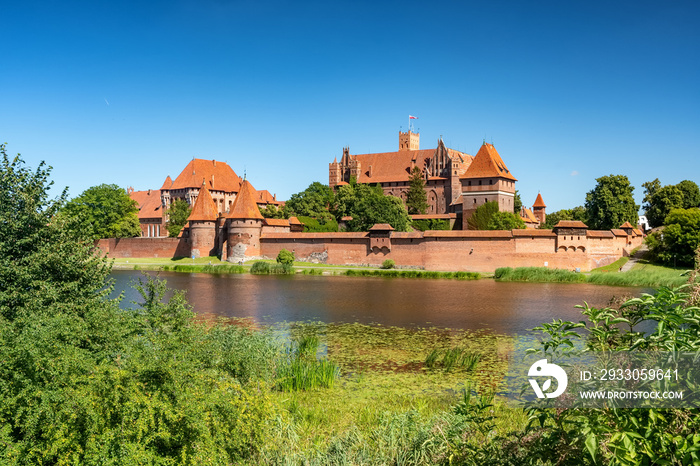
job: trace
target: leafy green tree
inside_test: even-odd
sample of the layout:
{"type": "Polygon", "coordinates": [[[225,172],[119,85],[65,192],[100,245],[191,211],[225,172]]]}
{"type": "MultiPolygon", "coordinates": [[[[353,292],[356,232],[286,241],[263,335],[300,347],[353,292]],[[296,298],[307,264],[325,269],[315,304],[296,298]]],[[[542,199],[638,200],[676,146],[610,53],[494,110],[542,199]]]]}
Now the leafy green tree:
{"type": "Polygon", "coordinates": [[[278,254],[276,260],[277,263],[284,264],[292,265],[294,261],[294,254],[290,251],[286,249],[282,249],[278,254]]]}
{"type": "Polygon", "coordinates": [[[635,204],[633,196],[634,187],[632,187],[627,177],[623,175],[611,175],[598,178],[596,187],[587,193],[585,205],[588,216],[587,226],[592,229],[603,230],[617,228],[626,222],[636,225],[638,221],[638,214],[639,206],[635,204]]]}
{"type": "Polygon", "coordinates": [[[572,209],[564,209],[548,214],[547,214],[545,223],[540,226],[541,229],[552,229],[560,220],[574,220],[586,223],[588,220],[585,208],[581,206],[577,206],[572,209]]]}
{"type": "Polygon", "coordinates": [[[519,193],[518,190],[515,190],[514,203],[514,213],[518,215],[520,214],[522,207],[522,201],[519,193]]]}
{"type": "Polygon", "coordinates": [[[141,232],[138,217],[138,204],[132,200],[125,190],[113,184],[102,184],[88,189],[65,205],[63,215],[79,219],[82,229],[88,232],[93,239],[108,238],[119,238],[140,236],[141,232]]]}
{"type": "Polygon", "coordinates": [[[427,196],[425,189],[425,183],[422,170],[417,166],[413,167],[409,180],[409,188],[406,194],[406,205],[409,214],[425,214],[428,207],[427,196]]]}
{"type": "Polygon", "coordinates": [[[675,209],[671,211],[664,221],[665,226],[662,231],[649,236],[647,243],[650,248],[651,254],[664,264],[675,266],[686,266],[691,267],[699,264],[694,264],[696,252],[700,246],[700,209],[695,207],[690,209],[675,209]]]}
{"type": "Polygon", "coordinates": [[[368,231],[375,223],[389,223],[396,231],[408,231],[410,220],[406,208],[401,199],[393,196],[385,196],[380,186],[371,186],[364,184],[351,184],[340,186],[336,195],[336,203],[334,211],[337,219],[347,216],[353,217],[347,224],[347,230],[352,231],[368,231]]]}
{"type": "Polygon", "coordinates": [[[285,208],[289,215],[300,216],[306,216],[321,219],[331,218],[332,216],[329,211],[334,202],[335,195],[333,191],[330,187],[319,182],[313,182],[307,189],[299,193],[293,194],[285,204],[285,208]]]}
{"type": "Polygon", "coordinates": [[[679,183],[675,186],[683,193],[683,204],[682,208],[687,209],[696,207],[700,207],[700,189],[696,183],[692,181],[688,180],[684,180],[679,183]]]}
{"type": "Polygon", "coordinates": [[[490,201],[485,203],[477,208],[469,218],[467,222],[469,230],[486,230],[494,214],[499,211],[499,207],[498,203],[494,201],[490,201]]]}
{"type": "Polygon", "coordinates": [[[179,199],[175,199],[171,204],[167,211],[168,219],[167,226],[169,237],[177,237],[182,229],[184,227],[191,212],[191,208],[185,200],[179,199]]]}
{"type": "Polygon", "coordinates": [[[263,208],[259,208],[261,214],[265,218],[281,219],[285,219],[289,218],[284,207],[278,208],[272,204],[268,204],[263,208]]]}
{"type": "Polygon", "coordinates": [[[509,212],[504,212],[498,211],[493,214],[486,228],[488,230],[502,230],[525,229],[525,222],[516,214],[509,212]]]}
{"type": "Polygon", "coordinates": [[[27,169],[19,157],[8,158],[4,144],[0,149],[0,355],[0,464],[214,464],[236,464],[255,455],[272,412],[264,386],[246,387],[251,379],[275,381],[272,374],[275,349],[267,340],[230,326],[216,326],[209,330],[194,322],[194,315],[180,292],[165,301],[165,283],[151,281],[139,287],[143,304],[132,309],[120,309],[116,300],[109,300],[106,280],[111,267],[95,248],[89,232],[80,227],[79,218],[58,214],[66,200],[66,190],[56,199],[49,199],[49,169],[42,164],[34,171],[27,169]]]}
{"type": "Polygon", "coordinates": [[[677,186],[669,185],[656,189],[649,199],[645,212],[650,225],[653,228],[663,225],[664,220],[671,211],[683,207],[683,193],[677,186]]]}

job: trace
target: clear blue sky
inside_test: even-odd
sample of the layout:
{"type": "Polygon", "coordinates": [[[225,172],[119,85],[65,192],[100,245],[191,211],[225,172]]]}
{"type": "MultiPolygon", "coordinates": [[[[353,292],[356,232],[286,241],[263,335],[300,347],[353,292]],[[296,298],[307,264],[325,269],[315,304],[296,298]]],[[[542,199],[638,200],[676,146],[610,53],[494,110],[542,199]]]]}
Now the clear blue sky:
{"type": "Polygon", "coordinates": [[[71,197],[100,182],[138,189],[159,188],[167,175],[176,176],[193,156],[227,161],[240,176],[245,171],[256,189],[267,189],[284,199],[315,181],[328,182],[328,164],[348,145],[352,153],[397,151],[399,127],[406,128],[408,114],[417,115],[422,148],[434,147],[440,135],[451,148],[475,154],[484,139],[493,143],[515,176],[525,205],[531,205],[540,190],[550,212],[583,204],[597,177],[610,174],[627,174],[641,205],[642,183],[658,177],[664,185],[688,179],[700,182],[700,3],[694,1],[550,1],[439,1],[435,2],[331,1],[243,2],[221,0],[0,2],[3,36],[0,47],[0,140],[34,167],[42,159],[54,167],[53,178],[59,187],[68,186],[71,197]]]}

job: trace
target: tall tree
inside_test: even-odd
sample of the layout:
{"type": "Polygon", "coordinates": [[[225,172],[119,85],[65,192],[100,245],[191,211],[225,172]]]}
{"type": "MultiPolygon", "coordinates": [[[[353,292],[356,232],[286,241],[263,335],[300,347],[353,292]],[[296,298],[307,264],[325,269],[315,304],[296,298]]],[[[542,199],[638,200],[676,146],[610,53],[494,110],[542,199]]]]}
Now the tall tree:
{"type": "Polygon", "coordinates": [[[525,229],[525,224],[521,217],[515,213],[498,211],[493,214],[486,228],[488,230],[502,230],[525,229]]]}
{"type": "Polygon", "coordinates": [[[371,186],[364,184],[349,184],[340,187],[336,195],[336,203],[334,211],[337,219],[340,220],[347,215],[353,218],[347,224],[349,231],[366,231],[376,223],[389,223],[396,231],[408,231],[410,220],[405,206],[402,200],[393,196],[385,196],[380,186],[371,186]]]}
{"type": "Polygon", "coordinates": [[[685,266],[690,267],[700,265],[694,263],[700,243],[700,209],[695,207],[690,209],[675,209],[671,211],[664,221],[664,230],[650,235],[647,242],[649,244],[651,253],[661,262],[673,266],[685,266]]]}
{"type": "Polygon", "coordinates": [[[518,190],[515,190],[514,201],[514,213],[519,216],[523,204],[519,193],[518,190]]]}
{"type": "Polygon", "coordinates": [[[406,194],[406,205],[409,214],[425,214],[428,207],[427,196],[425,189],[425,183],[422,170],[417,166],[413,166],[409,180],[409,188],[406,194]]]}
{"type": "Polygon", "coordinates": [[[498,202],[493,201],[487,202],[477,208],[472,214],[467,221],[468,229],[473,230],[486,230],[494,214],[499,211],[499,207],[498,202]]]}
{"type": "Polygon", "coordinates": [[[588,228],[603,230],[617,228],[626,222],[637,225],[639,206],[635,204],[633,196],[634,187],[632,187],[627,177],[623,175],[611,175],[598,178],[596,187],[587,193],[585,205],[588,216],[588,228]]]}
{"type": "Polygon", "coordinates": [[[334,204],[335,195],[333,191],[330,187],[319,182],[313,182],[303,191],[292,195],[289,200],[285,203],[285,209],[290,215],[311,217],[319,219],[325,219],[333,217],[329,211],[330,207],[334,204]]]}
{"type": "Polygon", "coordinates": [[[182,229],[184,227],[191,212],[191,208],[185,200],[179,199],[175,199],[171,204],[167,212],[168,218],[167,226],[169,237],[177,237],[182,229]]]}
{"type": "Polygon", "coordinates": [[[700,207],[700,189],[696,183],[692,181],[688,180],[684,180],[679,183],[675,186],[683,193],[683,208],[686,209],[697,207],[700,207]]]}
{"type": "Polygon", "coordinates": [[[102,184],[88,189],[65,205],[64,214],[79,220],[83,229],[89,233],[93,239],[107,238],[119,238],[140,236],[141,232],[138,217],[138,204],[132,200],[125,190],[113,184],[102,184]]]}

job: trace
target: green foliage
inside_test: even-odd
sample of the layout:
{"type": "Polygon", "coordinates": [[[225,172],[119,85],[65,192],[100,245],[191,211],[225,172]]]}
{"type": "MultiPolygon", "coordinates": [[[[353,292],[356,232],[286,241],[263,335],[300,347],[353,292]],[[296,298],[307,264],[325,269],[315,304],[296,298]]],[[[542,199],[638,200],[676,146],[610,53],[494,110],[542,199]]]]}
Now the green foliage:
{"type": "Polygon", "coordinates": [[[577,206],[572,209],[565,209],[551,213],[546,215],[546,222],[539,227],[542,229],[552,229],[560,220],[571,220],[580,221],[584,223],[588,223],[588,217],[585,208],[581,206],[577,206]]]}
{"type": "Polygon", "coordinates": [[[519,215],[523,206],[521,198],[519,193],[518,190],[515,190],[514,203],[514,214],[519,215]]]}
{"type": "Polygon", "coordinates": [[[653,228],[664,225],[664,220],[673,209],[684,209],[700,207],[700,190],[695,182],[687,180],[682,181],[676,185],[669,185],[661,187],[658,178],[650,182],[643,183],[645,191],[644,204],[645,214],[650,225],[653,228]]]}
{"type": "Polygon", "coordinates": [[[395,267],[395,263],[394,261],[390,259],[387,259],[383,261],[381,268],[384,269],[392,269],[395,267]]]}
{"type": "Polygon", "coordinates": [[[552,269],[544,267],[519,267],[517,268],[504,267],[496,269],[494,273],[494,279],[501,281],[521,281],[544,282],[564,282],[573,283],[586,281],[585,275],[568,270],[558,269],[552,269]]]}
{"type": "Polygon", "coordinates": [[[313,182],[307,189],[299,193],[293,194],[285,204],[285,209],[289,215],[311,217],[323,220],[328,220],[333,216],[328,212],[335,202],[335,195],[333,191],[330,187],[319,182],[313,182]]]}
{"type": "Polygon", "coordinates": [[[273,376],[275,353],[269,335],[255,334],[230,326],[197,326],[181,292],[166,301],[164,282],[150,281],[138,286],[142,302],[125,311],[119,308],[117,301],[107,299],[110,288],[105,285],[110,266],[96,251],[91,240],[79,234],[87,232],[67,223],[71,217],[57,216],[66,193],[54,200],[48,199],[49,171],[42,164],[34,173],[24,167],[20,158],[8,159],[3,145],[0,178],[0,322],[0,458],[1,464],[231,464],[255,456],[261,444],[272,409],[267,392],[273,376]],[[255,382],[267,378],[267,386],[255,382]]]}
{"type": "MultiPolygon", "coordinates": [[[[652,464],[692,464],[697,461],[697,452],[700,448],[700,423],[694,410],[643,408],[621,409],[611,405],[603,409],[556,409],[533,406],[527,408],[531,421],[526,431],[528,436],[549,440],[532,446],[527,451],[532,458],[557,458],[558,464],[602,464],[625,465],[652,464]]],[[[576,341],[581,342],[586,352],[599,351],[614,354],[623,354],[635,348],[646,351],[696,352],[700,344],[700,333],[697,323],[699,309],[690,304],[691,295],[685,286],[677,289],[661,288],[653,295],[647,294],[627,300],[615,308],[592,308],[586,304],[579,306],[588,320],[578,324],[560,321],[534,328],[543,334],[539,348],[532,348],[532,352],[547,357],[556,354],[575,354],[576,341]],[[657,323],[653,333],[646,334],[635,327],[644,321],[657,323]],[[620,331],[620,325],[629,331],[620,331]]],[[[680,371],[684,380],[690,380],[696,368],[693,364],[686,372],[680,371]]]]}
{"type": "Polygon", "coordinates": [[[471,371],[475,369],[481,358],[481,353],[473,352],[460,348],[454,347],[445,350],[433,349],[428,355],[425,360],[425,366],[431,369],[441,368],[445,372],[449,372],[455,369],[462,369],[466,371],[471,371]]]}
{"type": "Polygon", "coordinates": [[[408,231],[410,219],[403,201],[397,197],[384,195],[381,187],[362,184],[348,184],[340,187],[336,194],[336,202],[335,213],[337,220],[349,215],[353,218],[347,223],[347,230],[352,231],[367,231],[374,225],[380,223],[388,223],[397,231],[408,231]]]}
{"type": "Polygon", "coordinates": [[[332,387],[336,380],[341,375],[338,365],[326,359],[317,359],[317,354],[320,342],[317,336],[305,336],[292,341],[286,351],[286,357],[282,360],[277,373],[277,389],[283,391],[293,391],[332,387]]]}
{"type": "Polygon", "coordinates": [[[510,212],[505,212],[499,211],[493,213],[487,225],[487,230],[502,230],[525,229],[525,222],[520,218],[520,216],[510,212]]]}
{"type": "Polygon", "coordinates": [[[350,276],[374,276],[400,278],[415,278],[440,279],[476,280],[481,278],[481,274],[474,272],[443,272],[433,271],[411,270],[399,270],[395,269],[387,270],[349,269],[346,269],[345,275],[350,276]]]}
{"type": "Polygon", "coordinates": [[[292,264],[274,263],[270,263],[262,261],[255,261],[251,267],[250,272],[251,274],[264,275],[275,275],[294,274],[294,270],[292,264]]]}
{"type": "Polygon", "coordinates": [[[90,188],[66,204],[62,213],[73,221],[79,224],[81,229],[93,239],[108,238],[119,238],[140,236],[141,232],[138,217],[138,204],[132,200],[125,190],[113,184],[102,184],[90,188]]]}
{"type": "Polygon", "coordinates": [[[265,218],[280,219],[285,219],[290,218],[285,207],[278,209],[274,204],[269,204],[262,208],[259,207],[260,214],[265,218]]]}
{"type": "Polygon", "coordinates": [[[411,221],[411,227],[415,229],[420,231],[437,230],[451,230],[450,224],[450,220],[438,219],[415,219],[411,221]]]}
{"type": "Polygon", "coordinates": [[[467,222],[469,230],[486,230],[494,214],[500,210],[497,202],[491,201],[479,206],[469,218],[467,222]]]}
{"type": "Polygon", "coordinates": [[[409,177],[409,188],[406,194],[406,206],[409,214],[425,214],[428,207],[427,196],[425,189],[425,183],[422,170],[418,166],[414,166],[409,177]]]}
{"type": "Polygon", "coordinates": [[[700,245],[700,209],[695,207],[690,209],[675,209],[671,211],[664,221],[665,226],[663,231],[647,236],[647,244],[653,257],[662,263],[674,266],[683,266],[694,267],[695,253],[700,245]]]}
{"type": "Polygon", "coordinates": [[[637,226],[639,206],[635,204],[633,196],[634,187],[631,186],[627,177],[623,175],[611,175],[598,178],[596,187],[586,194],[585,208],[588,215],[587,225],[590,229],[605,230],[616,228],[627,222],[637,226]]]}
{"type": "Polygon", "coordinates": [[[304,232],[337,232],[339,228],[338,224],[334,218],[324,218],[318,219],[310,217],[302,216],[297,217],[304,226],[304,232]]]}
{"type": "Polygon", "coordinates": [[[291,265],[293,265],[295,259],[294,255],[291,251],[284,249],[282,249],[278,254],[277,259],[276,257],[276,262],[280,264],[291,265]]]}
{"type": "Polygon", "coordinates": [[[167,212],[168,218],[167,226],[169,237],[177,237],[182,229],[184,227],[191,212],[191,208],[185,200],[179,199],[175,199],[171,204],[167,212]]]}

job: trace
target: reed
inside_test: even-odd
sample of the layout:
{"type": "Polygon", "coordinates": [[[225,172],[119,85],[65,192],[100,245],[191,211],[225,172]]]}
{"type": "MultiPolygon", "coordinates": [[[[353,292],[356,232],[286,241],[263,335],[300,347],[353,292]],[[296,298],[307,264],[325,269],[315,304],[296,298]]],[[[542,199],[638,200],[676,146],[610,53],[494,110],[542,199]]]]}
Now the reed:
{"type": "Polygon", "coordinates": [[[499,281],[519,281],[542,282],[579,283],[587,281],[585,275],[568,270],[558,269],[554,269],[543,267],[521,267],[517,268],[503,267],[495,270],[494,278],[499,281]]]}
{"type": "Polygon", "coordinates": [[[290,343],[278,368],[276,388],[281,391],[288,392],[321,388],[331,388],[340,374],[340,369],[338,365],[324,358],[319,360],[317,357],[320,341],[316,335],[307,335],[296,339],[290,343]]]}
{"type": "Polygon", "coordinates": [[[437,349],[433,349],[426,358],[424,364],[430,369],[441,369],[446,372],[450,372],[455,369],[462,369],[466,371],[470,371],[474,370],[481,358],[480,354],[475,352],[471,352],[465,349],[456,347],[454,348],[449,348],[443,351],[437,349]],[[439,358],[442,354],[442,359],[439,358]]]}
{"type": "Polygon", "coordinates": [[[289,264],[272,263],[261,261],[257,261],[250,267],[250,273],[260,275],[288,274],[293,274],[294,272],[293,266],[289,264]]]}
{"type": "Polygon", "coordinates": [[[395,269],[383,270],[349,269],[343,273],[347,276],[374,276],[394,278],[414,278],[437,279],[477,280],[482,276],[478,272],[443,272],[433,271],[411,270],[399,270],[395,269]]]}

